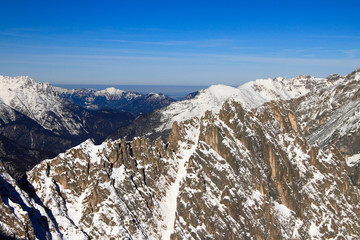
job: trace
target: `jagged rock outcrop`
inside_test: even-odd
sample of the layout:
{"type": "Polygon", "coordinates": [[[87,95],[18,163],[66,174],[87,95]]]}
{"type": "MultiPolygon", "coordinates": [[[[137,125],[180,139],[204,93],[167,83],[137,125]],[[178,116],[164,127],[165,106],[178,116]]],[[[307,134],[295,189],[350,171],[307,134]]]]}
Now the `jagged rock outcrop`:
{"type": "Polygon", "coordinates": [[[286,111],[275,103],[255,112],[248,112],[235,102],[223,107],[217,120],[204,119],[197,149],[190,162],[187,175],[179,195],[175,238],[181,239],[185,237],[199,239],[213,238],[242,239],[250,238],[259,239],[327,239],[345,236],[356,236],[360,233],[352,227],[354,217],[359,210],[352,208],[359,200],[359,190],[351,184],[348,166],[335,147],[327,149],[310,148],[301,134],[291,112],[286,111]],[[345,218],[349,207],[351,217],[345,218]]]}
{"type": "Polygon", "coordinates": [[[0,202],[0,235],[1,239],[40,239],[61,238],[61,235],[57,234],[57,232],[49,232],[49,225],[57,228],[56,221],[51,213],[51,210],[47,209],[40,201],[35,192],[27,182],[23,182],[23,189],[19,187],[18,183],[9,175],[1,162],[0,165],[0,193],[1,197],[0,202]]]}
{"type": "MultiPolygon", "coordinates": [[[[290,100],[289,106],[294,112],[299,120],[301,127],[311,144],[317,142],[322,146],[334,143],[349,133],[357,132],[358,121],[359,99],[357,96],[360,89],[360,70],[356,70],[345,77],[342,81],[338,81],[338,84],[326,89],[326,88],[318,92],[313,92],[296,99],[290,100]]],[[[350,149],[344,150],[343,153],[350,151],[347,155],[352,154],[350,149]]],[[[337,145],[340,149],[343,146],[337,145]]]]}

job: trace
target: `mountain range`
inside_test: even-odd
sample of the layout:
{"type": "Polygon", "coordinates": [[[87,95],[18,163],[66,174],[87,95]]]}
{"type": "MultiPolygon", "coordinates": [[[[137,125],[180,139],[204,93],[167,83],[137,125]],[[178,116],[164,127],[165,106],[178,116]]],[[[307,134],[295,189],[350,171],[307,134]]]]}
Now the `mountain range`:
{"type": "Polygon", "coordinates": [[[127,125],[142,112],[146,113],[156,108],[168,105],[174,100],[162,94],[142,94],[134,92],[128,92],[111,88],[103,90],[81,89],[65,89],[54,87],[47,83],[39,83],[28,77],[12,77],[0,76],[0,125],[1,145],[3,149],[3,160],[10,173],[17,178],[21,177],[26,171],[31,169],[35,164],[46,158],[50,158],[90,138],[97,143],[101,143],[110,134],[118,128],[127,125]],[[6,152],[14,152],[13,148],[17,148],[14,144],[20,145],[24,151],[18,151],[11,155],[6,152]],[[30,156],[24,161],[23,156],[30,156]]]}
{"type": "MultiPolygon", "coordinates": [[[[28,239],[357,239],[360,235],[359,219],[360,209],[360,149],[359,145],[360,97],[360,68],[345,76],[331,75],[325,79],[302,75],[291,79],[283,78],[257,80],[237,87],[215,85],[200,91],[190,98],[171,103],[147,113],[139,115],[108,135],[107,139],[99,144],[89,139],[51,158],[36,164],[20,181],[16,181],[2,160],[0,168],[1,201],[0,228],[3,238],[28,239]]],[[[3,101],[2,115],[3,126],[25,115],[32,120],[34,126],[25,124],[31,131],[37,124],[58,137],[61,130],[73,133],[82,129],[73,115],[67,114],[63,121],[48,121],[46,110],[61,109],[61,113],[71,110],[57,105],[38,104],[36,112],[31,104],[23,104],[3,87],[1,94],[3,101]]],[[[50,96],[65,98],[74,96],[64,90],[51,92],[50,96]]],[[[5,142],[20,148],[25,147],[8,137],[5,142]]],[[[105,101],[94,101],[90,104],[102,107],[105,101]]],[[[37,84],[29,80],[32,84],[22,87],[24,91],[37,84]]],[[[43,85],[34,92],[40,92],[47,88],[43,85]]],[[[80,108],[89,111],[85,102],[80,108]]],[[[103,92],[118,92],[112,88],[103,92]]],[[[96,92],[89,90],[94,100],[96,92]]],[[[40,101],[35,93],[31,98],[40,101]]],[[[40,151],[33,154],[44,154],[40,151]]]]}

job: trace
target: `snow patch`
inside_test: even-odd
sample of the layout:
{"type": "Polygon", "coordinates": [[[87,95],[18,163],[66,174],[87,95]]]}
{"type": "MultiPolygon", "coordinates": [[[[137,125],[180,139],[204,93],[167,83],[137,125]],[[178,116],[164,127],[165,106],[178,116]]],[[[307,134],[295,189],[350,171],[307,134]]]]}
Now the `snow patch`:
{"type": "Polygon", "coordinates": [[[180,142],[180,151],[178,159],[178,169],[176,173],[175,180],[173,184],[169,186],[168,190],[166,192],[165,198],[160,202],[162,217],[163,215],[163,224],[166,227],[162,229],[162,239],[166,240],[169,239],[174,229],[177,207],[177,198],[179,194],[179,190],[181,185],[181,181],[185,178],[187,172],[186,169],[186,164],[195,151],[198,144],[198,140],[200,132],[198,128],[192,127],[188,132],[190,137],[188,140],[193,142],[193,145],[189,148],[188,144],[184,141],[180,142]]]}
{"type": "Polygon", "coordinates": [[[320,238],[321,234],[320,236],[320,232],[318,228],[314,222],[312,222],[310,227],[309,230],[309,235],[313,238],[320,238]]]}
{"type": "Polygon", "coordinates": [[[112,171],[111,178],[117,180],[115,181],[122,182],[124,179],[125,181],[126,174],[125,167],[126,166],[122,165],[118,168],[113,168],[112,171]]]}
{"type": "Polygon", "coordinates": [[[360,162],[360,153],[358,154],[356,154],[346,158],[347,165],[350,167],[352,167],[358,163],[360,162]]]}
{"type": "Polygon", "coordinates": [[[117,96],[121,95],[126,91],[118,89],[117,89],[113,87],[108,87],[110,88],[105,88],[107,89],[95,91],[94,95],[97,96],[105,96],[107,99],[112,96],[117,96]]]}
{"type": "Polygon", "coordinates": [[[280,220],[280,221],[285,222],[289,221],[290,217],[291,219],[292,211],[284,205],[276,202],[274,202],[274,209],[278,216],[280,220]]]}

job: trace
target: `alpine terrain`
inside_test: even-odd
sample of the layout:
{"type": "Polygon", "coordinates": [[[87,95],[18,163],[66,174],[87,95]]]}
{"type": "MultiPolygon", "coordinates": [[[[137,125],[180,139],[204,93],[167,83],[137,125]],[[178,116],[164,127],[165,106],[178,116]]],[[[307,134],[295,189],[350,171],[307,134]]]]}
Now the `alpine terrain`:
{"type": "MultiPolygon", "coordinates": [[[[250,82],[236,88],[222,85],[215,85],[200,91],[194,97],[173,103],[138,117],[128,125],[121,127],[102,143],[95,143],[90,139],[34,166],[21,181],[16,181],[9,173],[4,159],[0,167],[1,202],[0,223],[1,237],[5,239],[360,239],[360,172],[360,123],[360,68],[346,76],[332,75],[326,78],[317,78],[305,75],[289,79],[285,78],[263,79],[250,82]]],[[[79,119],[62,110],[64,124],[57,125],[40,114],[58,106],[37,105],[36,115],[31,116],[32,107],[13,99],[13,105],[3,100],[6,121],[13,121],[14,116],[25,116],[34,121],[34,130],[36,123],[55,134],[65,129],[69,132],[83,129],[79,119]]],[[[21,148],[12,138],[5,143],[21,148]]],[[[55,97],[65,94],[56,90],[55,97]]],[[[11,92],[3,89],[2,96],[11,92]]],[[[37,151],[38,156],[44,152],[37,151]]]]}
{"type": "Polygon", "coordinates": [[[54,157],[58,154],[90,138],[97,143],[101,143],[110,134],[118,128],[127,125],[138,115],[169,104],[174,100],[162,94],[149,94],[145,95],[133,92],[128,92],[112,88],[98,91],[90,89],[65,89],[54,87],[47,83],[39,83],[28,77],[12,77],[0,76],[0,155],[10,173],[17,178],[21,176],[39,162],[44,159],[54,157]]]}

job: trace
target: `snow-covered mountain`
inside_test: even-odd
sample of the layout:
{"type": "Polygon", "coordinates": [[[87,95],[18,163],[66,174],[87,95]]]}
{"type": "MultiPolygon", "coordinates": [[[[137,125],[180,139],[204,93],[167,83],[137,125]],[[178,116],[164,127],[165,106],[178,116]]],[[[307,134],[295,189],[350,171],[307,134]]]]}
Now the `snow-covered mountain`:
{"type": "Polygon", "coordinates": [[[360,234],[358,223],[360,219],[360,167],[355,159],[358,155],[360,69],[344,77],[332,75],[325,79],[302,76],[291,79],[282,78],[259,80],[235,88],[222,85],[217,85],[200,91],[194,98],[173,103],[168,106],[137,118],[129,127],[122,129],[124,135],[138,136],[128,141],[124,138],[106,141],[98,145],[88,140],[51,159],[42,162],[33,168],[18,185],[0,164],[0,209],[0,237],[9,237],[47,239],[309,239],[357,239],[360,234]],[[155,137],[163,136],[153,141],[146,136],[155,137]]]}
{"type": "Polygon", "coordinates": [[[175,121],[179,122],[194,117],[203,117],[206,111],[218,112],[227,99],[231,98],[241,103],[248,108],[255,108],[267,102],[275,100],[287,100],[297,98],[307,94],[319,92],[324,89],[332,88],[343,82],[344,78],[337,75],[332,75],[327,78],[317,78],[306,75],[302,75],[297,77],[288,79],[280,77],[273,79],[261,79],[243,84],[237,88],[223,85],[213,85],[206,89],[200,90],[195,97],[181,101],[175,102],[164,108],[158,109],[147,115],[142,116],[137,119],[129,126],[119,130],[109,137],[114,139],[126,136],[130,139],[135,136],[146,135],[155,140],[158,136],[166,136],[175,121]],[[151,128],[148,127],[150,123],[151,128]]]}
{"type": "Polygon", "coordinates": [[[86,131],[80,119],[75,115],[73,111],[59,95],[59,93],[53,89],[51,85],[47,83],[39,83],[30,78],[25,76],[17,77],[10,77],[0,76],[0,83],[2,87],[0,91],[0,99],[4,104],[36,121],[40,125],[46,129],[59,134],[79,135],[86,131]]]}

